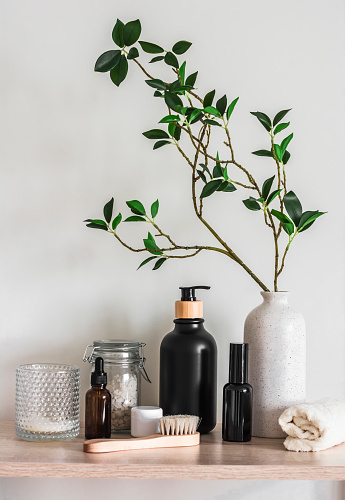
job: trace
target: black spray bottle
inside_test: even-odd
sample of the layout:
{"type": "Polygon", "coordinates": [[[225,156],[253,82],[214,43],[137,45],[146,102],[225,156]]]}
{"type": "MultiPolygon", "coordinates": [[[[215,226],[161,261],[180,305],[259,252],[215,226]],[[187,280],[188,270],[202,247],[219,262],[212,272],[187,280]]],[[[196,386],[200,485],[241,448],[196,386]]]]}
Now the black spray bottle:
{"type": "Polygon", "coordinates": [[[195,289],[209,289],[209,286],[195,286],[193,287],[181,287],[181,300],[175,302],[175,329],[163,338],[160,349],[160,406],[163,410],[164,415],[186,414],[199,416],[201,420],[198,430],[201,434],[211,431],[216,425],[217,366],[217,347],[213,336],[205,330],[204,325],[202,301],[196,300],[195,289]]]}
{"type": "Polygon", "coordinates": [[[222,437],[224,441],[241,442],[251,441],[252,417],[252,403],[253,391],[252,387],[248,382],[248,344],[230,344],[229,383],[224,386],[223,393],[223,408],[222,431],[222,437]]]}
{"type": "Polygon", "coordinates": [[[111,393],[106,389],[107,379],[107,373],[104,372],[104,361],[102,357],[97,357],[95,360],[95,368],[91,375],[91,388],[87,391],[85,399],[85,435],[86,439],[111,438],[111,393]]]}

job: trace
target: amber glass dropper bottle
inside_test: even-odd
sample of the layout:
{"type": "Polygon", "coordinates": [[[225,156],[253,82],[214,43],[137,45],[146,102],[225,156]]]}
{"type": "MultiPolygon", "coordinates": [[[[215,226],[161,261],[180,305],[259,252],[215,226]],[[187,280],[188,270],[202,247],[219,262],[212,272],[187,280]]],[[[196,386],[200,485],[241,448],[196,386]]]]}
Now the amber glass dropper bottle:
{"type": "Polygon", "coordinates": [[[95,369],[91,376],[91,388],[87,391],[85,399],[85,435],[86,439],[111,438],[111,393],[106,389],[107,379],[107,375],[104,371],[104,361],[102,357],[97,357],[95,360],[95,369]]]}

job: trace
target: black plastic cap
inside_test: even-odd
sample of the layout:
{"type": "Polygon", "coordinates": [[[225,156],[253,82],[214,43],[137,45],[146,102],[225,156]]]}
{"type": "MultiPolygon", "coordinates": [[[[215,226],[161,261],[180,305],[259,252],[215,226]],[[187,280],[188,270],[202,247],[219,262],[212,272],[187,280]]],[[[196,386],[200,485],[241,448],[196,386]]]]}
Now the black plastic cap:
{"type": "Polygon", "coordinates": [[[95,360],[95,370],[92,372],[91,377],[91,384],[92,386],[105,385],[107,384],[107,373],[104,372],[104,361],[102,357],[97,357],[95,360]]]}
{"type": "Polygon", "coordinates": [[[195,290],[198,289],[202,289],[209,290],[211,286],[195,286],[191,287],[179,287],[181,291],[181,301],[196,301],[195,290]]]}
{"type": "Polygon", "coordinates": [[[248,344],[244,343],[231,343],[230,346],[229,374],[229,383],[242,384],[248,382],[248,344]]]}

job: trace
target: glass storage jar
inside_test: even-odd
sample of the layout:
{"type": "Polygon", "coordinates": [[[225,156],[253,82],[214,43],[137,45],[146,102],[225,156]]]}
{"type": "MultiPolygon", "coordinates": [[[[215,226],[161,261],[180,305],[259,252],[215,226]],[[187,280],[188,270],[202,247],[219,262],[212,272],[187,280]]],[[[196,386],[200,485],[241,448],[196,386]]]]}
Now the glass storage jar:
{"type": "Polygon", "coordinates": [[[145,360],[143,348],[146,344],[134,341],[114,340],[96,340],[92,345],[88,345],[85,350],[83,361],[87,361],[92,364],[92,371],[94,371],[94,365],[96,357],[101,356],[104,360],[105,371],[107,374],[107,388],[111,394],[111,432],[130,431],[130,424],[131,408],[141,404],[141,377],[151,383],[144,366],[145,360]],[[88,348],[92,348],[90,356],[87,354],[88,348]]]}

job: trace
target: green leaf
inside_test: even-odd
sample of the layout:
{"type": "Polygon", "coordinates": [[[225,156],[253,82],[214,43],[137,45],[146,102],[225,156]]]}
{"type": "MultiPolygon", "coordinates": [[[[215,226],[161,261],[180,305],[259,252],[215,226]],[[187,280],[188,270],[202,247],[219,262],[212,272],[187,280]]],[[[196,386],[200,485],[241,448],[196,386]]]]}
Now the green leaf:
{"type": "Polygon", "coordinates": [[[135,59],[135,58],[139,57],[139,53],[137,48],[136,47],[132,47],[129,52],[127,58],[129,60],[135,59]]]}
{"type": "Polygon", "coordinates": [[[281,149],[281,156],[283,157],[284,154],[288,145],[292,139],[293,137],[293,133],[290,134],[290,135],[285,138],[282,142],[280,147],[281,149]]]}
{"type": "MultiPolygon", "coordinates": [[[[105,230],[107,231],[108,229],[107,227],[101,224],[93,222],[86,224],[86,227],[98,229],[105,230]]],[[[100,222],[102,222],[101,220],[100,222]]]]}
{"type": "Polygon", "coordinates": [[[159,258],[156,262],[153,268],[153,270],[155,270],[159,269],[162,265],[167,259],[166,257],[161,257],[163,258],[159,258]]]}
{"type": "Polygon", "coordinates": [[[140,216],[134,215],[136,216],[131,216],[125,219],[124,222],[137,222],[141,221],[142,222],[146,222],[146,219],[140,216]]]}
{"type": "Polygon", "coordinates": [[[169,136],[165,131],[158,129],[153,129],[151,130],[143,133],[143,134],[146,138],[151,139],[168,139],[169,137],[169,136]]]}
{"type": "Polygon", "coordinates": [[[111,50],[104,53],[97,59],[94,70],[97,72],[106,72],[111,70],[112,69],[119,63],[121,55],[121,51],[119,50],[111,50]]]}
{"type": "Polygon", "coordinates": [[[204,98],[203,103],[204,108],[208,107],[212,105],[215,94],[215,90],[213,90],[206,94],[204,98]]]}
{"type": "Polygon", "coordinates": [[[255,151],[251,153],[257,156],[266,157],[272,157],[272,151],[266,150],[257,150],[259,151],[255,151]]]}
{"type": "Polygon", "coordinates": [[[153,237],[149,232],[148,234],[148,238],[143,240],[145,247],[149,252],[155,255],[160,255],[164,254],[162,252],[157,245],[153,237]]]}
{"type": "Polygon", "coordinates": [[[174,85],[173,87],[173,84],[170,85],[169,90],[171,92],[179,93],[183,94],[186,90],[188,91],[193,89],[193,87],[189,85],[182,85],[177,81],[176,83],[180,84],[178,85],[174,85]]]}
{"type": "Polygon", "coordinates": [[[203,111],[206,113],[213,115],[217,117],[221,117],[221,115],[219,111],[215,107],[211,106],[206,106],[203,111]]]}
{"type": "Polygon", "coordinates": [[[283,156],[282,161],[282,162],[285,166],[289,160],[291,156],[289,152],[286,150],[283,156]]]}
{"type": "Polygon", "coordinates": [[[110,77],[113,82],[116,86],[119,86],[126,77],[128,72],[128,63],[126,57],[123,55],[121,55],[119,63],[110,71],[110,77]]]}
{"type": "Polygon", "coordinates": [[[231,182],[227,181],[223,181],[221,185],[217,190],[217,191],[228,192],[233,192],[237,190],[237,188],[231,182]]]}
{"type": "Polygon", "coordinates": [[[171,137],[175,136],[174,135],[174,134],[176,127],[176,123],[172,122],[168,124],[168,131],[171,137]]]}
{"type": "Polygon", "coordinates": [[[282,227],[285,232],[290,236],[294,233],[294,226],[292,222],[288,222],[290,223],[282,223],[282,227]]]}
{"type": "Polygon", "coordinates": [[[232,113],[239,99],[239,97],[238,97],[232,101],[229,106],[227,112],[227,119],[229,120],[232,113]]]}
{"type": "Polygon", "coordinates": [[[185,81],[186,62],[185,60],[182,65],[180,67],[178,71],[181,79],[182,85],[184,85],[185,81]]]}
{"type": "Polygon", "coordinates": [[[284,214],[274,209],[271,210],[272,215],[273,215],[281,222],[285,224],[292,224],[292,221],[284,214]]]}
{"type": "Polygon", "coordinates": [[[172,143],[166,140],[161,140],[159,141],[158,141],[154,144],[153,149],[154,150],[155,150],[166,145],[170,144],[172,143]]]}
{"type": "Polygon", "coordinates": [[[159,200],[157,199],[151,206],[151,215],[153,219],[157,216],[159,208],[159,200]]]}
{"type": "Polygon", "coordinates": [[[167,88],[166,84],[161,80],[157,79],[153,79],[149,80],[145,80],[145,82],[151,87],[160,90],[166,90],[167,88]]]}
{"type": "Polygon", "coordinates": [[[291,218],[294,223],[296,227],[298,227],[302,214],[302,206],[300,201],[296,195],[293,191],[289,191],[284,197],[284,200],[283,200],[285,208],[287,212],[291,218]]]}
{"type": "Polygon", "coordinates": [[[229,179],[227,169],[227,165],[223,170],[223,176],[226,181],[230,180],[229,179]]]}
{"type": "Polygon", "coordinates": [[[198,109],[194,109],[191,114],[189,118],[189,122],[191,123],[192,122],[198,117],[200,119],[203,115],[202,111],[198,109]]]}
{"type": "Polygon", "coordinates": [[[279,190],[274,190],[269,196],[266,203],[267,206],[275,199],[282,190],[283,189],[277,189],[279,190]]]}
{"type": "Polygon", "coordinates": [[[262,197],[266,200],[270,192],[275,175],[271,177],[264,181],[262,188],[262,197]]]}
{"type": "Polygon", "coordinates": [[[224,115],[226,109],[227,103],[227,96],[225,95],[219,99],[216,104],[216,107],[220,114],[220,115],[224,115]]]}
{"type": "Polygon", "coordinates": [[[198,72],[198,71],[194,73],[193,73],[187,77],[186,81],[185,82],[186,85],[191,85],[189,86],[194,87],[197,78],[198,72]]]}
{"type": "Polygon", "coordinates": [[[214,179],[216,180],[212,180],[209,182],[204,186],[200,196],[200,198],[205,198],[213,194],[223,182],[221,179],[214,179]]]}
{"type": "Polygon", "coordinates": [[[223,177],[223,171],[221,167],[220,163],[216,163],[216,165],[213,170],[213,177],[223,177]]]}
{"type": "MultiPolygon", "coordinates": [[[[157,45],[153,43],[142,41],[137,42],[139,43],[143,51],[150,54],[156,54],[164,52],[164,49],[158,45],[157,45]]],[[[162,60],[164,57],[165,56],[162,56],[162,60]]],[[[152,61],[149,62],[153,62],[153,59],[152,61]]]]}
{"type": "Polygon", "coordinates": [[[186,52],[192,44],[193,43],[183,40],[174,44],[172,50],[175,54],[180,55],[186,52]]]}
{"type": "Polygon", "coordinates": [[[167,52],[165,55],[164,60],[166,64],[174,67],[177,68],[179,67],[179,64],[177,59],[175,55],[171,52],[167,52]]]}
{"type": "Polygon", "coordinates": [[[180,106],[183,107],[183,103],[179,96],[175,94],[167,92],[165,92],[165,96],[164,96],[167,106],[173,110],[176,111],[176,106],[180,106]]]}
{"type": "Polygon", "coordinates": [[[154,238],[150,232],[148,232],[148,239],[152,241],[154,243],[155,243],[155,239],[154,238]]]}
{"type": "Polygon", "coordinates": [[[211,179],[212,177],[211,173],[207,166],[201,163],[199,164],[203,169],[203,170],[207,172],[209,175],[211,179]]]}
{"type": "Polygon", "coordinates": [[[300,221],[298,225],[298,232],[301,232],[309,228],[316,219],[322,215],[326,213],[327,212],[311,211],[307,211],[302,214],[300,221]]]}
{"type": "Polygon", "coordinates": [[[274,132],[275,136],[277,134],[286,128],[290,125],[290,122],[286,122],[288,123],[282,123],[276,126],[275,130],[274,128],[274,132]]]}
{"type": "Polygon", "coordinates": [[[173,124],[170,125],[174,125],[175,128],[173,133],[173,137],[174,137],[176,141],[179,141],[181,136],[182,129],[180,127],[173,124]]]}
{"type": "Polygon", "coordinates": [[[148,62],[150,63],[154,63],[160,61],[162,61],[164,58],[164,56],[157,56],[153,58],[148,62]]]}
{"type": "Polygon", "coordinates": [[[114,219],[112,223],[112,229],[115,231],[117,227],[120,223],[122,219],[122,215],[120,212],[114,219]]]}
{"type": "Polygon", "coordinates": [[[255,199],[251,198],[248,198],[250,199],[242,200],[244,204],[248,209],[253,211],[257,211],[261,209],[259,204],[255,199]]]}
{"type": "Polygon", "coordinates": [[[279,112],[278,112],[274,118],[273,122],[273,126],[277,125],[284,117],[292,108],[291,108],[287,110],[283,110],[279,112]]]}
{"type": "Polygon", "coordinates": [[[164,97],[164,96],[160,91],[156,90],[154,93],[154,97],[164,97]]]}
{"type": "Polygon", "coordinates": [[[136,19],[138,20],[127,22],[123,28],[123,39],[126,46],[130,46],[134,44],[139,38],[141,33],[141,24],[139,20],[140,19],[136,19]]]}
{"type": "Polygon", "coordinates": [[[168,115],[164,117],[158,122],[161,123],[165,123],[178,122],[180,121],[180,117],[177,115],[168,115]]]}
{"type": "Polygon", "coordinates": [[[274,144],[274,148],[275,154],[277,158],[280,162],[282,161],[282,157],[281,148],[278,144],[274,144]]]}
{"type": "Polygon", "coordinates": [[[141,263],[137,269],[138,270],[143,266],[149,262],[155,259],[157,259],[157,256],[152,256],[148,258],[141,262],[141,263]]]}
{"type": "Polygon", "coordinates": [[[141,202],[137,200],[132,200],[130,201],[126,201],[127,206],[131,209],[132,213],[136,214],[137,215],[146,215],[145,209],[141,202]]]}
{"type": "Polygon", "coordinates": [[[249,112],[253,115],[257,117],[260,122],[265,128],[266,130],[270,132],[271,128],[271,121],[269,117],[264,113],[260,112],[249,112]]]}
{"type": "Polygon", "coordinates": [[[118,19],[117,20],[117,21],[112,32],[112,38],[115,44],[119,46],[120,48],[124,47],[123,32],[124,23],[118,19]]]}
{"type": "Polygon", "coordinates": [[[112,216],[114,202],[114,198],[110,198],[112,199],[107,203],[105,205],[103,209],[103,212],[105,219],[107,222],[109,224],[111,220],[112,216]]]}
{"type": "Polygon", "coordinates": [[[218,126],[222,126],[221,124],[214,120],[210,119],[205,119],[205,123],[209,125],[218,126]]]}
{"type": "Polygon", "coordinates": [[[205,184],[207,183],[207,180],[205,175],[201,170],[197,170],[197,172],[205,184]]]}
{"type": "Polygon", "coordinates": [[[176,106],[175,107],[175,111],[183,115],[184,116],[185,116],[187,111],[189,108],[187,107],[183,107],[179,105],[178,105],[176,106]]]}

